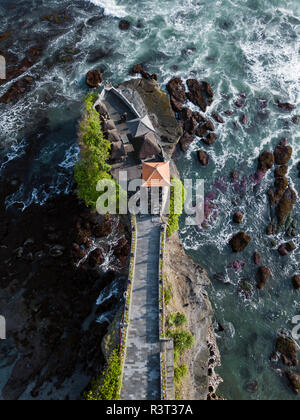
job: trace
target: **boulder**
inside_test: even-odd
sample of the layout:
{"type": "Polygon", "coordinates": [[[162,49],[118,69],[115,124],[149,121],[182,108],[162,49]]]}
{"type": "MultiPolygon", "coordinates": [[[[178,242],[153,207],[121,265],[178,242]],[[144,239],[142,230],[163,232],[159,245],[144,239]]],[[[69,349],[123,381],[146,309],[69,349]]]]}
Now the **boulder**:
{"type": "Polygon", "coordinates": [[[265,151],[259,156],[258,169],[264,172],[265,173],[269,170],[273,168],[274,164],[274,155],[272,152],[268,151],[265,151]]]}
{"type": "Polygon", "coordinates": [[[288,179],[284,176],[282,177],[276,177],[274,187],[275,185],[275,202],[278,202],[281,198],[283,195],[289,184],[289,183],[288,179]]]}
{"type": "Polygon", "coordinates": [[[113,222],[111,217],[109,217],[101,224],[96,224],[94,227],[92,232],[94,236],[100,238],[109,236],[112,232],[113,226],[113,222]]]}
{"type": "Polygon", "coordinates": [[[215,142],[217,137],[215,133],[209,133],[207,136],[207,137],[201,139],[203,143],[205,143],[207,145],[213,145],[215,142]]]}
{"type": "Polygon", "coordinates": [[[277,100],[277,104],[279,108],[287,111],[291,111],[295,109],[295,106],[289,103],[285,103],[278,101],[277,100]]]}
{"type": "Polygon", "coordinates": [[[205,151],[201,150],[199,150],[198,153],[198,158],[201,165],[206,167],[208,165],[209,161],[209,156],[205,151]]]}
{"type": "Polygon", "coordinates": [[[186,103],[187,101],[185,86],[181,78],[175,78],[171,80],[170,80],[167,85],[166,87],[171,97],[172,97],[177,101],[181,103],[186,103]]]}
{"type": "Polygon", "coordinates": [[[293,371],[289,371],[285,373],[291,387],[296,394],[298,394],[300,389],[300,375],[297,373],[293,371]]]}
{"type": "Polygon", "coordinates": [[[242,212],[238,211],[240,212],[236,212],[233,217],[233,222],[237,224],[241,224],[243,220],[243,216],[242,212]]]}
{"type": "Polygon", "coordinates": [[[269,280],[271,275],[271,272],[269,268],[265,266],[263,266],[259,268],[257,274],[257,288],[260,290],[264,289],[264,288],[269,280]]]}
{"type": "Polygon", "coordinates": [[[190,79],[187,81],[187,85],[189,89],[189,91],[187,94],[188,99],[193,103],[198,106],[199,106],[202,111],[206,113],[207,107],[207,106],[211,105],[213,100],[213,92],[211,87],[209,83],[205,82],[200,83],[200,82],[195,79],[190,79]]]}
{"type": "Polygon", "coordinates": [[[297,345],[293,339],[286,337],[281,336],[277,338],[276,346],[276,350],[288,360],[291,361],[294,366],[298,365],[297,355],[298,351],[298,349],[297,345]]]}
{"type": "Polygon", "coordinates": [[[253,254],[253,258],[254,264],[259,265],[260,265],[260,264],[262,260],[262,258],[260,254],[256,252],[253,254]]]}
{"type": "Polygon", "coordinates": [[[184,152],[186,152],[195,139],[194,137],[187,133],[186,133],[180,138],[180,142],[181,150],[184,152]]]}
{"type": "Polygon", "coordinates": [[[123,31],[129,30],[131,25],[129,21],[127,20],[122,20],[119,22],[119,26],[120,30],[125,30],[123,31]]]}
{"type": "Polygon", "coordinates": [[[206,136],[208,133],[208,131],[206,127],[202,125],[200,127],[199,125],[195,133],[197,136],[201,138],[202,137],[206,136]]]}
{"type": "Polygon", "coordinates": [[[296,192],[292,189],[291,188],[287,188],[284,193],[279,202],[276,208],[276,214],[278,222],[279,227],[282,228],[285,224],[288,217],[291,213],[295,204],[296,204],[297,200],[297,196],[296,192]]]}
{"type": "Polygon", "coordinates": [[[245,233],[243,232],[241,232],[236,235],[230,240],[230,245],[234,253],[235,252],[236,253],[241,252],[247,248],[251,241],[251,237],[245,233]]]}
{"type": "Polygon", "coordinates": [[[293,286],[295,290],[300,290],[300,275],[295,275],[292,280],[293,286]]]}
{"type": "Polygon", "coordinates": [[[275,171],[275,178],[285,177],[287,175],[288,171],[288,167],[287,165],[283,165],[281,166],[276,168],[275,171]]]}
{"type": "Polygon", "coordinates": [[[268,236],[276,234],[275,233],[275,226],[273,224],[269,224],[266,230],[266,233],[268,236]]]}
{"type": "Polygon", "coordinates": [[[213,113],[213,117],[215,120],[217,122],[221,124],[224,124],[225,122],[223,118],[217,113],[213,113]]]}
{"type": "Polygon", "coordinates": [[[234,172],[231,172],[230,176],[232,181],[235,182],[237,182],[239,178],[239,173],[236,171],[232,171],[234,172]]]}
{"type": "Polygon", "coordinates": [[[238,285],[238,293],[244,297],[246,299],[250,299],[253,294],[253,290],[254,292],[253,286],[245,279],[243,280],[241,280],[238,285]]]}
{"type": "Polygon", "coordinates": [[[295,246],[294,242],[290,241],[290,242],[283,244],[279,247],[278,252],[279,252],[281,256],[287,256],[291,253],[296,250],[296,244],[295,246]]]}
{"type": "Polygon", "coordinates": [[[184,124],[184,131],[190,134],[194,134],[196,130],[197,126],[197,122],[192,116],[191,118],[185,121],[184,124]]]}
{"type": "Polygon", "coordinates": [[[95,88],[99,87],[103,80],[102,78],[102,74],[100,70],[91,70],[87,73],[86,78],[86,83],[89,87],[94,88],[95,88]]]}
{"type": "Polygon", "coordinates": [[[289,161],[292,155],[293,151],[292,147],[286,145],[286,140],[282,140],[276,148],[274,152],[275,162],[278,165],[286,165],[289,161]]]}
{"type": "Polygon", "coordinates": [[[101,249],[98,248],[96,249],[90,253],[88,260],[89,264],[92,268],[94,268],[98,266],[103,264],[104,260],[103,254],[101,250],[101,249]]]}
{"type": "Polygon", "coordinates": [[[183,107],[182,111],[181,112],[181,119],[184,120],[184,121],[189,119],[193,117],[196,121],[198,121],[196,117],[192,111],[192,110],[186,107],[183,107]]]}
{"type": "Polygon", "coordinates": [[[179,100],[176,100],[172,95],[170,98],[171,105],[173,109],[176,113],[178,113],[182,112],[183,108],[183,103],[178,101],[179,100]]]}

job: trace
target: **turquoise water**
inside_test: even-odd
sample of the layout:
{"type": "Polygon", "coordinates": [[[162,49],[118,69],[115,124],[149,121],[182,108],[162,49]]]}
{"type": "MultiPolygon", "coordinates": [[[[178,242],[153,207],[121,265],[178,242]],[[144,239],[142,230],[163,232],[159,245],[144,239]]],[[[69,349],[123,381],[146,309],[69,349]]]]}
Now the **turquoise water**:
{"type": "MultiPolygon", "coordinates": [[[[254,191],[250,177],[256,170],[257,158],[261,151],[273,148],[282,137],[287,137],[295,149],[288,178],[299,194],[299,183],[295,166],[300,159],[299,127],[291,123],[291,114],[280,113],[274,104],[276,99],[298,104],[300,88],[300,4],[298,0],[225,0],[221,1],[179,0],[147,0],[41,1],[17,1],[16,9],[9,9],[9,2],[1,2],[0,25],[6,32],[17,23],[22,26],[22,40],[15,32],[6,47],[20,59],[28,47],[42,41],[44,46],[42,60],[27,72],[36,79],[33,91],[27,94],[14,106],[8,107],[0,104],[1,119],[0,132],[3,175],[17,176],[23,181],[20,190],[7,200],[9,205],[17,201],[23,208],[36,201],[43,202],[52,194],[69,190],[72,177],[72,168],[78,153],[76,146],[76,126],[80,112],[79,104],[86,91],[84,79],[87,69],[103,67],[105,78],[116,84],[126,79],[133,64],[144,62],[149,72],[158,74],[163,87],[172,76],[180,76],[185,80],[191,77],[210,81],[215,91],[215,101],[208,114],[232,109],[236,113],[217,129],[218,140],[209,152],[212,161],[207,169],[200,169],[195,153],[202,146],[200,141],[195,142],[185,156],[177,156],[177,163],[183,178],[205,178],[205,190],[216,194],[217,215],[209,228],[201,232],[186,227],[183,220],[180,234],[186,250],[207,269],[212,281],[210,296],[216,312],[216,319],[227,327],[227,333],[219,339],[223,365],[219,371],[224,380],[219,393],[230,399],[298,399],[287,387],[278,367],[271,366],[269,359],[279,330],[291,331],[291,318],[300,313],[299,296],[292,290],[290,278],[299,270],[299,250],[286,260],[280,259],[276,250],[271,249],[264,233],[268,218],[266,191],[273,181],[271,172],[254,191]],[[246,214],[243,226],[253,237],[252,245],[238,258],[248,263],[243,271],[237,272],[228,267],[235,259],[228,247],[228,240],[237,229],[231,222],[231,216],[239,208],[246,214]],[[255,267],[252,263],[252,252],[259,251],[272,271],[272,279],[263,292],[255,292],[252,298],[246,302],[237,293],[237,282],[245,277],[255,284],[255,267]],[[240,178],[247,177],[247,187],[238,194],[232,190],[228,177],[233,168],[240,173],[240,178]],[[56,25],[40,21],[39,17],[57,11],[67,11],[68,19],[56,25]],[[128,32],[121,32],[118,28],[119,18],[127,18],[133,24],[128,32]],[[232,284],[225,286],[212,279],[215,273],[225,273],[232,284]],[[259,383],[259,391],[253,395],[247,391],[247,383],[254,380],[259,383]],[[33,139],[28,136],[41,118],[49,119],[37,130],[33,139]],[[243,95],[245,104],[243,110],[237,110],[233,103],[243,95]],[[24,152],[25,145],[31,142],[34,146],[29,158],[24,152]],[[249,122],[243,127],[238,121],[245,112],[249,122]],[[233,121],[238,122],[238,131],[233,128],[233,121]]],[[[295,218],[299,216],[299,204],[295,210],[295,218]]],[[[6,87],[0,87],[0,93],[5,91],[6,87]]]]}

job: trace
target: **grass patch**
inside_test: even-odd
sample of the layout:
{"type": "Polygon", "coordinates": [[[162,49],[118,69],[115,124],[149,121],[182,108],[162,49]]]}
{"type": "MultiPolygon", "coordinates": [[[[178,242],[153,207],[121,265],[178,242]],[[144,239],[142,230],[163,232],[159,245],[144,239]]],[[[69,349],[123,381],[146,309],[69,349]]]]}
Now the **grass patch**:
{"type": "Polygon", "coordinates": [[[84,395],[84,399],[89,401],[94,400],[119,400],[120,398],[121,375],[122,373],[121,362],[119,349],[115,349],[108,363],[106,368],[101,376],[93,381],[91,385],[91,390],[84,395]]]}
{"type": "Polygon", "coordinates": [[[192,334],[188,331],[186,330],[181,329],[173,331],[169,330],[167,332],[167,336],[174,339],[174,347],[175,351],[178,351],[180,355],[181,354],[185,352],[184,351],[189,349],[193,347],[194,343],[194,338],[192,334]]]}
{"type": "Polygon", "coordinates": [[[168,287],[164,289],[164,301],[166,305],[169,305],[173,297],[173,293],[171,287],[168,287]]]}
{"type": "Polygon", "coordinates": [[[168,321],[168,325],[171,327],[180,327],[187,323],[187,319],[185,315],[186,314],[181,313],[177,312],[179,313],[174,313],[169,316],[168,321]]]}
{"type": "Polygon", "coordinates": [[[185,364],[184,364],[180,366],[175,366],[174,370],[175,384],[176,385],[180,384],[182,381],[187,375],[189,370],[187,365],[185,364]]]}
{"type": "Polygon", "coordinates": [[[186,192],[182,183],[179,179],[172,178],[171,182],[172,186],[171,185],[170,204],[170,208],[168,221],[167,232],[168,237],[172,236],[175,232],[179,230],[179,219],[183,211],[183,208],[186,197],[186,192]]]}

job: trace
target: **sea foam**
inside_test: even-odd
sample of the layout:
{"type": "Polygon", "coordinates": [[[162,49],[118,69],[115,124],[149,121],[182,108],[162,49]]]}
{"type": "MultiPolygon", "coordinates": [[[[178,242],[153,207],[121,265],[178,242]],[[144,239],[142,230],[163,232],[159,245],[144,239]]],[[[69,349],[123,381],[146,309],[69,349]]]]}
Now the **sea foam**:
{"type": "Polygon", "coordinates": [[[119,18],[126,17],[127,15],[126,11],[124,7],[117,4],[118,3],[114,0],[90,0],[92,3],[103,8],[104,10],[104,14],[108,16],[111,16],[119,18]]]}

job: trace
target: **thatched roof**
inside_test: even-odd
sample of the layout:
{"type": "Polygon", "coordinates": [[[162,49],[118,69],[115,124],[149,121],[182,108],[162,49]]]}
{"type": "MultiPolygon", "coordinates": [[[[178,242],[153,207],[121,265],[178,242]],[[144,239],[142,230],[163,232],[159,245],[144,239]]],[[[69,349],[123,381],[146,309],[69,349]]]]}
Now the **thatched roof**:
{"type": "Polygon", "coordinates": [[[145,117],[132,120],[127,122],[128,127],[133,137],[138,137],[142,136],[146,134],[150,131],[151,132],[155,132],[155,130],[151,122],[150,118],[146,115],[145,117]]]}
{"type": "Polygon", "coordinates": [[[148,133],[141,137],[133,139],[132,141],[134,148],[138,155],[139,159],[143,160],[146,159],[150,158],[160,153],[161,153],[161,149],[157,142],[156,136],[152,132],[148,132],[148,133]]]}

